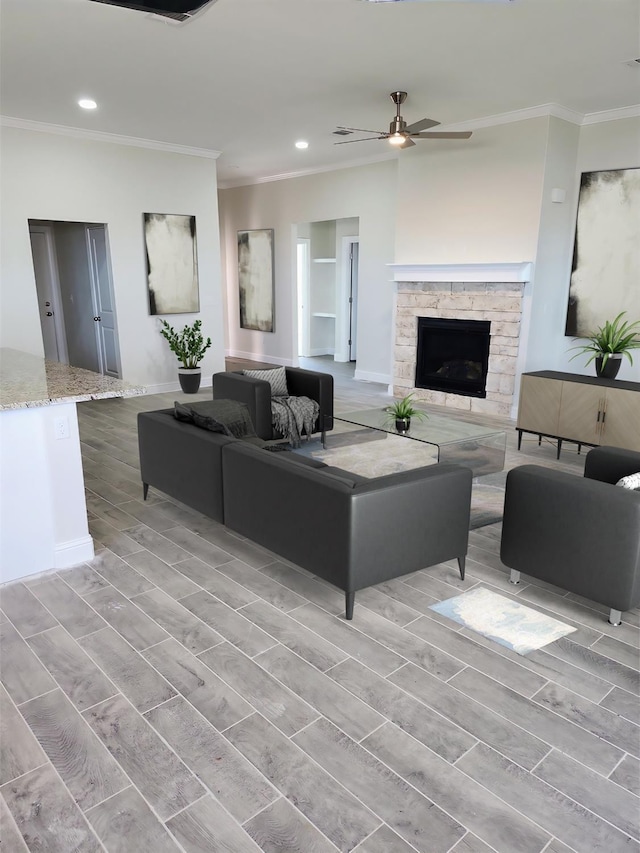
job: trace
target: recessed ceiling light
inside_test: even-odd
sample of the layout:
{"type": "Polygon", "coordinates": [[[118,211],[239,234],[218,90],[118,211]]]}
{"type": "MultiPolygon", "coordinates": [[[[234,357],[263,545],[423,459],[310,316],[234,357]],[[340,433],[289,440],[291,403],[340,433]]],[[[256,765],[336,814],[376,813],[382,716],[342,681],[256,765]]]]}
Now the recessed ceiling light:
{"type": "Polygon", "coordinates": [[[303,140],[299,140],[295,142],[295,147],[299,149],[306,149],[309,147],[309,143],[307,141],[303,140]]]}
{"type": "Polygon", "coordinates": [[[92,110],[97,108],[97,103],[93,99],[83,98],[78,101],[78,105],[82,108],[88,110],[92,110]]]}

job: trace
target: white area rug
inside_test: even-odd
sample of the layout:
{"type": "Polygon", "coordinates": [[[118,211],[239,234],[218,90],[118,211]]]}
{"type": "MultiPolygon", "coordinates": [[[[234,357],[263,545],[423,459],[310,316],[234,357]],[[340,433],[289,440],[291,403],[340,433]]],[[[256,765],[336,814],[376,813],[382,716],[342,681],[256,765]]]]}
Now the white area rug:
{"type": "Polygon", "coordinates": [[[431,609],[500,644],[522,655],[546,645],[577,630],[570,626],[484,588],[468,590],[469,591],[431,606],[431,609]]]}

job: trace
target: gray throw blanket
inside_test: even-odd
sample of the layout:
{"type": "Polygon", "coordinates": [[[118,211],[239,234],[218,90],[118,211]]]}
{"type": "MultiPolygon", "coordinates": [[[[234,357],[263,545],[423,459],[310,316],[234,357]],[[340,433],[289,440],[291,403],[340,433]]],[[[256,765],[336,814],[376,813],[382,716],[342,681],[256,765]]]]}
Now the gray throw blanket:
{"type": "Polygon", "coordinates": [[[294,448],[300,446],[302,433],[305,432],[308,438],[312,433],[317,421],[319,412],[319,405],[316,401],[304,396],[297,397],[291,396],[272,397],[271,405],[272,413],[272,422],[275,429],[288,439],[294,448]]]}

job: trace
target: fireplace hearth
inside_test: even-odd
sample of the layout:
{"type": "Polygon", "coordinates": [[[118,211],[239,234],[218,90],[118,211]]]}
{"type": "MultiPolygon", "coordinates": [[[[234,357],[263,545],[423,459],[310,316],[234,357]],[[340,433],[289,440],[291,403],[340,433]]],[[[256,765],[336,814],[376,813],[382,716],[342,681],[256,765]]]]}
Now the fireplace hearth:
{"type": "Polygon", "coordinates": [[[485,398],[490,344],[490,321],[418,317],[415,387],[473,397],[485,398]]]}

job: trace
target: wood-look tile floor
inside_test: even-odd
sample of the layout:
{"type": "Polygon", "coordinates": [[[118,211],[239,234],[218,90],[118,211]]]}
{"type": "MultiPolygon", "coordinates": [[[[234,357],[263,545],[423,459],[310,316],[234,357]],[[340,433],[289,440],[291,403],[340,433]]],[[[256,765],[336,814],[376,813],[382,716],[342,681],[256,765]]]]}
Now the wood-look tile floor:
{"type": "MultiPolygon", "coordinates": [[[[2,645],[0,814],[3,853],[92,851],[214,853],[328,853],[335,850],[362,853],[569,853],[640,851],[640,718],[638,661],[640,611],[627,612],[619,629],[607,624],[605,608],[533,579],[512,588],[499,558],[499,524],[471,532],[466,581],[461,582],[454,564],[442,564],[358,593],[353,623],[343,620],[343,593],[152,489],[148,502],[141,501],[136,434],[136,413],[169,405],[177,394],[79,404],[90,526],[99,548],[92,563],[3,587],[0,632],[2,645]],[[575,634],[522,657],[433,613],[428,605],[477,586],[493,589],[576,626],[575,634]]],[[[530,439],[517,454],[512,422],[493,418],[510,431],[507,467],[531,461],[580,473],[583,460],[569,444],[557,464],[553,446],[530,439]]],[[[348,366],[335,365],[337,409],[387,402],[384,386],[354,382],[348,366]]]]}

